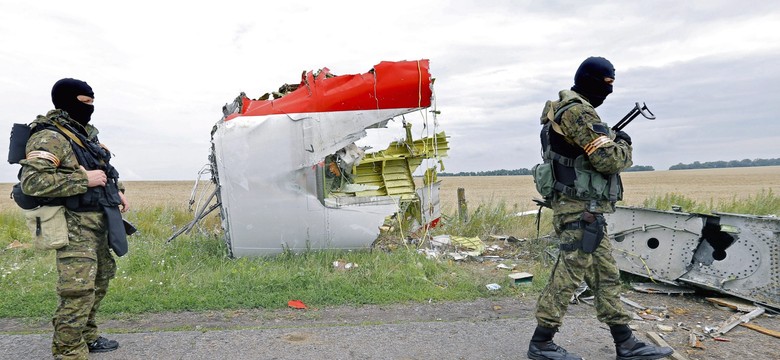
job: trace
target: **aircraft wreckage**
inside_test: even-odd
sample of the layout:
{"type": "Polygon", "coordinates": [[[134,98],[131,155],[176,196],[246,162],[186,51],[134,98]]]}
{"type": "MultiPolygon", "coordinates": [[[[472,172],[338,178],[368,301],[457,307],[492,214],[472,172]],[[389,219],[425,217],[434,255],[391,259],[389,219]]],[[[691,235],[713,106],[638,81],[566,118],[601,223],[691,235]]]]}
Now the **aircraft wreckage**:
{"type": "MultiPolygon", "coordinates": [[[[210,212],[219,209],[224,239],[231,257],[270,255],[290,250],[366,248],[378,237],[380,227],[391,214],[414,220],[412,229],[435,225],[440,216],[436,172],[448,150],[448,142],[444,132],[436,132],[436,110],[428,110],[433,104],[433,91],[428,59],[415,61],[382,62],[363,74],[335,76],[326,68],[303,73],[299,84],[286,85],[253,101],[243,93],[223,107],[223,116],[212,130],[210,163],[201,174],[210,172],[215,189],[197,207],[194,220],[171,236],[168,241],[191,229],[210,212]],[[388,121],[402,117],[405,138],[393,142],[384,150],[369,152],[355,143],[365,137],[367,129],[386,129],[388,121]],[[417,112],[425,121],[424,129],[433,133],[415,140],[404,115],[417,112]],[[436,164],[426,169],[422,187],[416,186],[412,175],[424,161],[436,164]],[[428,126],[428,116],[434,117],[433,126],[428,126]]],[[[615,213],[606,215],[615,258],[621,270],[668,284],[697,286],[747,299],[780,310],[780,218],[721,213],[700,214],[619,206],[615,213]]]]}
{"type": "Polygon", "coordinates": [[[693,285],[750,300],[780,310],[780,219],[776,217],[721,213],[705,214],[687,213],[680,211],[661,211],[642,208],[619,207],[614,214],[605,214],[613,247],[613,253],[620,270],[674,285],[693,285]]]}
{"type": "Polygon", "coordinates": [[[416,228],[435,225],[440,216],[436,172],[449,148],[445,132],[436,132],[436,110],[429,110],[434,95],[428,60],[382,62],[363,74],[334,76],[327,68],[303,73],[299,84],[286,85],[253,101],[243,93],[223,107],[223,116],[212,129],[212,149],[209,169],[216,189],[197,211],[194,221],[171,237],[169,241],[193,227],[198,220],[213,210],[219,208],[225,241],[231,257],[268,255],[288,251],[367,248],[376,238],[387,217],[396,214],[411,216],[416,228]],[[355,143],[367,135],[366,129],[387,129],[388,122],[399,117],[403,120],[404,138],[393,142],[384,150],[369,152],[355,143]],[[412,139],[411,125],[403,115],[416,112],[425,122],[423,128],[430,136],[412,139]],[[435,164],[425,171],[423,187],[415,186],[413,174],[424,161],[435,164]],[[427,124],[430,115],[435,125],[427,124]]]}

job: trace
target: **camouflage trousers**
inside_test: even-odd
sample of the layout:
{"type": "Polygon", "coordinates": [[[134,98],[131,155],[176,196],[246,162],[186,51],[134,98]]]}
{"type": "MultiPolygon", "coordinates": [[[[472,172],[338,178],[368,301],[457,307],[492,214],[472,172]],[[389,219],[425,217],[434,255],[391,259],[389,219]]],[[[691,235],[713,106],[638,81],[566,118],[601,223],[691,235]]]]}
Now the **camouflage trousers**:
{"type": "Polygon", "coordinates": [[[79,213],[67,211],[69,245],[57,250],[57,267],[59,275],[57,290],[59,297],[59,304],[52,321],[54,328],[52,352],[56,359],[88,359],[88,343],[95,341],[99,336],[95,319],[100,303],[107,292],[110,280],[115,276],[116,270],[115,260],[109,250],[107,240],[107,225],[102,212],[85,212],[79,213]]]}
{"type": "MultiPolygon", "coordinates": [[[[608,238],[605,225],[604,237],[595,252],[588,254],[580,250],[568,251],[561,250],[546,286],[539,298],[536,311],[537,323],[541,326],[551,328],[557,328],[561,326],[571,298],[578,286],[584,280],[595,295],[595,305],[598,320],[609,325],[627,325],[632,318],[623,308],[620,299],[620,287],[619,270],[612,255],[612,247],[608,238]]],[[[582,238],[583,229],[563,230],[556,224],[556,231],[559,235],[562,243],[570,243],[578,241],[582,238]]]]}

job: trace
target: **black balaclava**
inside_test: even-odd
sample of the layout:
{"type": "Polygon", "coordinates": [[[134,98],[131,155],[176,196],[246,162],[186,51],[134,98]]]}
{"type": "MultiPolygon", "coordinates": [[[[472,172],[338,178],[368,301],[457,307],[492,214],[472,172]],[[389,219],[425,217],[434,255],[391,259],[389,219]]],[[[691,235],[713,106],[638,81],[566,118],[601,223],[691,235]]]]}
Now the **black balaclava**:
{"type": "Polygon", "coordinates": [[[66,111],[70,117],[78,122],[82,125],[86,125],[90,120],[95,107],[90,104],[86,104],[77,99],[77,95],[85,95],[94,98],[94,94],[92,89],[86,82],[71,78],[65,78],[56,82],[53,87],[51,92],[52,100],[55,108],[66,111]]]}
{"type": "Polygon", "coordinates": [[[615,78],[615,70],[613,65],[606,59],[602,57],[589,57],[580,65],[575,75],[575,84],[571,89],[587,98],[594,108],[602,104],[606,97],[611,93],[613,89],[612,85],[604,81],[604,77],[615,78]]]}

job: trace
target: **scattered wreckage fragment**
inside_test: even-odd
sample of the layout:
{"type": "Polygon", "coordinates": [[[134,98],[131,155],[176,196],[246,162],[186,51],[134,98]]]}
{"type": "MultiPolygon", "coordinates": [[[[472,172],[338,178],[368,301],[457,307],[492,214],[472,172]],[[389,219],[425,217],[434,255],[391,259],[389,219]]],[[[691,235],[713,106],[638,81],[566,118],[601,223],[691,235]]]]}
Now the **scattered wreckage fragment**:
{"type": "Polygon", "coordinates": [[[429,113],[435,118],[437,111],[426,111],[432,104],[433,91],[428,59],[414,61],[382,62],[363,74],[335,76],[326,68],[304,73],[299,84],[282,86],[278,91],[252,101],[243,93],[223,108],[224,115],[212,131],[211,175],[216,188],[214,193],[230,255],[236,257],[266,255],[282,252],[332,248],[339,249],[365,248],[375,240],[386,218],[397,213],[414,215],[417,227],[435,225],[440,215],[436,171],[449,147],[444,132],[436,133],[436,126],[427,124],[429,113]],[[384,128],[391,119],[417,111],[423,119],[427,131],[433,130],[432,136],[412,140],[411,124],[404,119],[405,139],[393,142],[384,150],[368,153],[355,142],[367,136],[366,128],[384,128]],[[423,187],[416,187],[413,174],[426,158],[436,163],[425,172],[423,187]]]}
{"type": "Polygon", "coordinates": [[[605,214],[613,247],[613,254],[619,267],[623,271],[676,285],[684,284],[702,287],[753,301],[776,309],[780,308],[780,218],[772,217],[722,213],[701,214],[628,207],[619,207],[614,214],[605,214]]]}

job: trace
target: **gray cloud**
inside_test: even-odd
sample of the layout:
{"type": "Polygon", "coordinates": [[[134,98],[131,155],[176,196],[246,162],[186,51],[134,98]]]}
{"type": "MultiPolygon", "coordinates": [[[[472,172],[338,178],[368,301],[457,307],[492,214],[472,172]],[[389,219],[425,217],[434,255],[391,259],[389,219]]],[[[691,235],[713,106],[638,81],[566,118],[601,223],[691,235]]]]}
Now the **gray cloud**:
{"type": "MultiPolygon", "coordinates": [[[[618,1],[398,1],[386,8],[358,1],[337,1],[310,4],[280,3],[248,4],[230,1],[192,6],[186,16],[172,16],[177,6],[142,0],[136,3],[75,9],[59,1],[5,4],[0,12],[0,33],[5,45],[0,51],[0,67],[6,70],[0,80],[0,128],[10,129],[12,122],[29,122],[50,108],[49,90],[54,81],[66,75],[85,79],[97,90],[95,123],[101,130],[101,138],[117,155],[115,162],[127,180],[193,179],[207,158],[210,130],[221,115],[221,106],[244,90],[252,98],[299,79],[301,71],[329,67],[337,74],[363,73],[380,61],[431,59],[440,126],[451,138],[451,152],[445,163],[449,172],[528,168],[539,161],[538,119],[545,100],[556,98],[558,90],[570,87],[575,69],[587,55],[606,56],[618,67],[614,94],[598,109],[604,121],[615,123],[637,102],[646,102],[659,118],[652,122],[638,119],[627,128],[635,142],[635,163],[663,169],[680,162],[777,157],[780,129],[772,117],[778,110],[776,85],[780,79],[780,35],[773,28],[780,20],[780,4],[765,2],[741,6],[731,1],[655,1],[651,3],[618,1]]],[[[0,164],[0,182],[13,181],[18,167],[0,164]]],[[[0,149],[8,148],[7,137],[0,137],[0,149]]]]}

